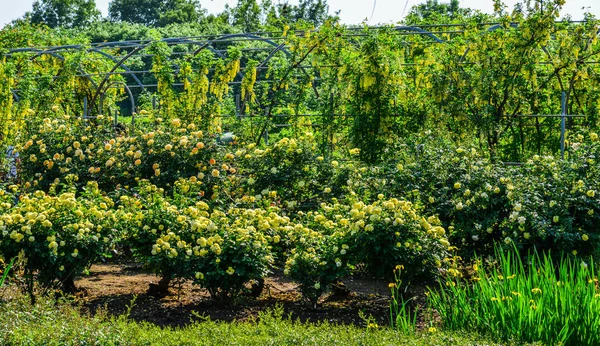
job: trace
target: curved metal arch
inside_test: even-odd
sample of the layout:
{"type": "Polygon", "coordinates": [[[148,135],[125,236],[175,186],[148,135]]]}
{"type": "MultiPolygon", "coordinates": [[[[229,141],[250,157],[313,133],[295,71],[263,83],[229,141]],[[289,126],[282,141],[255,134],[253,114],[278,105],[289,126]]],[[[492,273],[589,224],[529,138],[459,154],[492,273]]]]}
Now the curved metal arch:
{"type": "MultiPolygon", "coordinates": [[[[492,32],[501,29],[506,29],[503,25],[499,24],[496,24],[486,29],[486,33],[492,32]]],[[[470,50],[470,47],[467,47],[467,48],[461,57],[459,61],[460,62],[462,62],[466,57],[470,50]]],[[[519,25],[515,23],[511,23],[508,25],[512,28],[517,28],[518,26],[519,25]]]]}
{"type": "Polygon", "coordinates": [[[123,45],[124,46],[128,48],[135,48],[141,45],[142,45],[146,44],[141,40],[137,40],[139,41],[121,41],[109,42],[98,44],[96,44],[93,48],[99,49],[100,48],[117,48],[121,49],[123,45]]]}
{"type": "MultiPolygon", "coordinates": [[[[122,64],[121,68],[122,68],[131,76],[141,89],[143,92],[145,89],[144,85],[141,81],[137,76],[127,65],[123,64],[122,64]]],[[[112,55],[102,51],[95,48],[91,48],[87,51],[90,52],[95,52],[111,60],[115,63],[118,63],[118,59],[113,56],[112,55]]]]}
{"type": "MultiPolygon", "coordinates": [[[[108,83],[100,95],[99,112],[102,113],[104,98],[106,91],[112,86],[116,85],[120,85],[124,88],[128,95],[130,100],[132,112],[131,121],[131,131],[134,132],[135,121],[135,117],[134,115],[136,106],[132,91],[127,84],[121,81],[112,81],[108,83]]],[[[118,116],[119,115],[115,114],[115,126],[118,122],[118,116]]]]}
{"type": "MultiPolygon", "coordinates": [[[[208,40],[205,44],[193,53],[192,52],[192,56],[197,55],[200,51],[204,49],[208,46],[210,46],[214,43],[219,42],[226,41],[233,38],[243,37],[265,42],[274,47],[278,47],[282,44],[278,44],[272,40],[260,36],[249,34],[244,33],[242,34],[229,34],[220,36],[212,40],[208,40]]],[[[285,48],[285,50],[280,48],[286,56],[291,57],[291,52],[285,48]]]]}
{"type": "MultiPolygon", "coordinates": [[[[54,57],[64,62],[65,58],[61,55],[55,52],[59,48],[54,48],[56,49],[45,50],[31,49],[30,52],[38,52],[34,56],[29,59],[29,60],[33,62],[34,61],[38,58],[44,55],[49,55],[54,57]]],[[[91,84],[95,88],[98,86],[96,84],[93,80],[79,65],[78,67],[78,72],[87,79],[88,79],[91,84]]],[[[60,75],[60,70],[57,75],[53,77],[56,78],[60,75]]],[[[77,46],[73,46],[71,47],[75,47],[77,46]]]]}
{"type": "MultiPolygon", "coordinates": [[[[112,60],[116,62],[115,66],[104,76],[99,85],[96,89],[96,92],[92,98],[91,105],[94,105],[100,94],[110,75],[114,72],[120,67],[124,66],[125,62],[132,57],[137,53],[147,48],[156,41],[148,41],[148,42],[141,44],[136,47],[124,57],[118,61],[112,60]]],[[[197,42],[186,39],[184,40],[179,39],[175,40],[163,39],[159,42],[171,43],[176,42],[176,44],[194,43],[197,44],[197,42]]],[[[214,53],[221,56],[223,59],[225,56],[211,47],[209,49],[214,53]]],[[[207,44],[204,44],[202,48],[196,51],[198,52],[202,49],[207,48],[207,44]]]]}
{"type": "MultiPolygon", "coordinates": [[[[252,39],[258,41],[262,41],[274,47],[275,47],[269,54],[265,60],[263,60],[259,66],[263,67],[279,52],[281,52],[289,58],[293,55],[291,53],[286,47],[285,43],[278,44],[272,40],[259,36],[247,33],[240,34],[229,34],[220,36],[212,40],[209,40],[191,54],[193,58],[195,56],[205,49],[210,49],[223,58],[226,58],[220,52],[214,51],[213,44],[219,42],[225,42],[231,39],[240,37],[252,39]]],[[[313,80],[311,85],[318,99],[319,95],[316,84],[313,80]]],[[[247,99],[243,99],[240,107],[244,110],[247,99]]],[[[236,74],[243,79],[243,74],[241,71],[236,74]]],[[[302,73],[307,74],[307,72],[302,68],[302,73]]],[[[259,107],[263,107],[262,106],[259,102],[259,107]]]]}
{"type": "MultiPolygon", "coordinates": [[[[227,34],[219,37],[213,40],[209,40],[192,53],[191,57],[194,57],[200,53],[203,49],[208,49],[221,58],[225,60],[226,56],[212,47],[213,43],[221,42],[225,42],[229,39],[239,37],[244,37],[251,38],[264,41],[271,45],[276,47],[275,52],[282,50],[282,44],[277,45],[274,41],[262,38],[262,37],[249,34],[227,34]]],[[[264,62],[265,64],[271,59],[274,54],[272,50],[268,57],[268,60],[264,62]]],[[[291,56],[291,52],[284,50],[282,51],[289,57],[291,56]]],[[[243,78],[243,73],[239,72],[236,74],[241,78],[243,78]]],[[[200,42],[195,41],[187,43],[198,44],[200,42]]]]}
{"type": "Polygon", "coordinates": [[[427,36],[431,38],[438,43],[442,43],[446,42],[446,41],[439,38],[431,32],[414,26],[397,26],[393,28],[393,30],[400,31],[404,31],[415,32],[422,35],[427,36]]]}
{"type": "Polygon", "coordinates": [[[111,74],[117,70],[121,65],[135,54],[140,51],[148,47],[153,42],[151,42],[141,45],[135,48],[124,57],[118,61],[116,63],[110,71],[105,75],[96,89],[96,91],[93,96],[90,103],[90,107],[94,106],[101,92],[103,87],[106,83],[111,74]]]}
{"type": "MultiPolygon", "coordinates": [[[[506,27],[500,24],[496,24],[489,27],[486,31],[486,33],[493,32],[497,30],[503,29],[507,29],[506,27]]],[[[542,50],[547,56],[550,61],[553,61],[553,58],[550,52],[546,46],[544,46],[540,48],[542,49],[542,50]]],[[[562,81],[558,75],[556,75],[556,78],[560,86],[562,92],[566,91],[563,84],[562,81]]],[[[460,62],[461,62],[465,59],[467,55],[470,50],[470,47],[467,47],[467,48],[461,57],[459,61],[460,62]]],[[[511,28],[517,28],[519,24],[515,23],[510,23],[509,26],[511,28]]],[[[600,34],[600,30],[598,30],[598,34],[600,34]]]]}
{"type": "MultiPolygon", "coordinates": [[[[487,32],[491,32],[495,31],[499,29],[507,29],[501,24],[496,24],[494,25],[493,25],[486,30],[487,32]]],[[[517,28],[518,26],[518,24],[516,23],[511,23],[510,22],[509,27],[513,28],[517,28]]]]}
{"type": "MultiPolygon", "coordinates": [[[[195,51],[193,52],[191,56],[194,57],[199,54],[202,50],[207,49],[218,55],[225,60],[225,56],[221,53],[217,51],[212,47],[213,43],[222,42],[226,41],[233,38],[243,37],[265,42],[270,45],[276,47],[259,66],[263,66],[272,59],[275,54],[280,51],[284,53],[288,58],[292,56],[291,52],[287,48],[286,50],[285,44],[278,44],[272,40],[259,36],[246,33],[241,34],[232,34],[222,35],[212,40],[209,40],[200,47],[195,51]]],[[[244,75],[241,71],[236,74],[243,80],[244,75]]],[[[197,42],[194,43],[198,44],[197,42]]]]}
{"type": "MultiPolygon", "coordinates": [[[[210,43],[202,43],[197,41],[186,39],[183,40],[172,44],[185,44],[198,45],[202,44],[202,49],[194,51],[191,56],[193,57],[203,49],[207,49],[209,50],[221,58],[224,59],[227,57],[210,45],[210,43]]],[[[179,67],[178,65],[175,66],[179,67]]]]}
{"type": "MultiPolygon", "coordinates": [[[[224,60],[226,57],[224,54],[212,47],[212,42],[214,41],[208,41],[210,42],[203,43],[201,47],[192,53],[191,57],[193,58],[194,57],[202,51],[202,50],[207,49],[213,53],[215,55],[224,60]]],[[[188,44],[199,45],[202,43],[201,42],[189,40],[190,39],[185,39],[186,42],[181,42],[177,44],[188,44]]],[[[243,80],[244,76],[244,74],[240,71],[239,71],[235,74],[241,79],[239,80],[243,80]]],[[[175,63],[176,69],[178,69],[181,67],[175,63]]]]}
{"type": "MultiPolygon", "coordinates": [[[[543,45],[542,50],[546,55],[551,62],[554,67],[554,60],[552,55],[545,45],[544,47],[543,45]]],[[[560,86],[562,92],[566,91],[565,90],[565,88],[559,75],[557,73],[556,78],[560,86]]]]}
{"type": "MultiPolygon", "coordinates": [[[[27,51],[32,52],[38,53],[33,56],[34,57],[29,58],[30,61],[34,61],[38,58],[44,55],[49,55],[54,57],[62,61],[66,60],[63,56],[50,50],[31,49],[27,51]]],[[[22,52],[28,52],[26,51],[25,51],[22,52]]]]}
{"type": "MultiPolygon", "coordinates": [[[[559,74],[556,74],[556,78],[561,89],[561,92],[565,93],[566,91],[566,103],[568,106],[568,100],[570,96],[570,92],[575,90],[576,89],[571,89],[572,85],[569,86],[570,90],[568,91],[564,89],[566,89],[561,78],[560,78],[559,74]]],[[[549,50],[548,50],[546,46],[545,45],[542,49],[548,58],[552,63],[553,66],[555,66],[553,57],[549,50]]],[[[591,44],[593,39],[591,36],[587,41],[583,51],[587,50],[591,44]]],[[[596,36],[600,36],[600,30],[599,28],[596,32],[596,36]]],[[[579,103],[577,96],[575,94],[575,100],[579,103]]]]}

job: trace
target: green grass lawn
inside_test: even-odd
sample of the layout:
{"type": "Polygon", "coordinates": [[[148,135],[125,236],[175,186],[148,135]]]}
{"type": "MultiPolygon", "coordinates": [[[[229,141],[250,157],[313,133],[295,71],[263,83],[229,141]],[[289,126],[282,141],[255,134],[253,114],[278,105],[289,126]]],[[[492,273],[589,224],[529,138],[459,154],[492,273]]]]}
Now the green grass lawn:
{"type": "Polygon", "coordinates": [[[131,321],[126,316],[110,317],[102,313],[92,316],[82,315],[75,306],[65,303],[57,303],[51,299],[41,298],[35,306],[31,306],[25,297],[6,301],[0,301],[0,344],[5,345],[500,345],[482,336],[443,332],[439,331],[407,335],[396,332],[384,326],[376,326],[365,328],[324,323],[314,324],[296,322],[285,316],[278,309],[260,314],[258,318],[249,322],[231,323],[209,321],[195,322],[183,328],[164,328],[148,323],[131,321]]]}

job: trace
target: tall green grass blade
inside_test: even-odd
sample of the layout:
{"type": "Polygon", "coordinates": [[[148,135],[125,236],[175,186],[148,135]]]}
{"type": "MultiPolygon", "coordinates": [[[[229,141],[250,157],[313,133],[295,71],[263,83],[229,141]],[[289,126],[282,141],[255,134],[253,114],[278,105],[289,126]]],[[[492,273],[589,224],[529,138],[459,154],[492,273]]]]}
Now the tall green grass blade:
{"type": "MultiPolygon", "coordinates": [[[[545,344],[584,345],[600,345],[600,336],[597,332],[600,328],[600,284],[596,278],[595,263],[591,260],[587,264],[579,259],[564,257],[555,262],[549,254],[532,253],[524,262],[516,248],[510,251],[503,251],[496,249],[497,264],[487,269],[482,265],[478,265],[473,281],[459,280],[451,285],[447,284],[429,291],[428,304],[439,313],[444,328],[452,330],[465,329],[489,334],[501,340],[518,340],[524,342],[541,342],[545,344]]],[[[483,263],[479,258],[477,264],[483,263]]]]}
{"type": "Polygon", "coordinates": [[[4,270],[4,272],[1,279],[0,280],[0,287],[2,287],[7,277],[9,272],[13,265],[15,260],[15,258],[13,258],[9,263],[4,270]]]}

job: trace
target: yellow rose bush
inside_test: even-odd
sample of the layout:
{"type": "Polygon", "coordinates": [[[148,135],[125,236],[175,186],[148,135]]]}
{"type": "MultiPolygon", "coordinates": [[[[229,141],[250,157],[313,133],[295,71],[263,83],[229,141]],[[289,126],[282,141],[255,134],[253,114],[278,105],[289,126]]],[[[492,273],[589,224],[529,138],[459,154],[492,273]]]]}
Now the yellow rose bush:
{"type": "Polygon", "coordinates": [[[139,186],[126,194],[119,197],[119,213],[124,229],[123,244],[131,249],[132,255],[147,268],[156,273],[161,279],[155,293],[159,295],[167,294],[170,281],[177,278],[185,278],[189,270],[186,241],[189,241],[187,233],[191,230],[190,214],[199,217],[208,217],[208,205],[200,200],[196,205],[183,209],[171,203],[164,195],[164,190],[146,182],[141,182],[139,186]]]}
{"type": "Polygon", "coordinates": [[[314,306],[317,302],[320,296],[335,282],[350,272],[348,247],[345,243],[346,239],[342,232],[323,233],[309,228],[298,223],[294,229],[294,236],[292,236],[294,246],[286,260],[284,273],[292,278],[297,283],[304,298],[314,306]]]}
{"type": "Polygon", "coordinates": [[[240,171],[243,176],[240,182],[245,195],[267,197],[266,199],[286,209],[297,209],[316,208],[322,202],[343,192],[343,185],[345,168],[326,160],[319,156],[313,136],[309,133],[297,139],[283,138],[266,148],[257,148],[253,143],[236,152],[240,159],[240,171]],[[268,197],[270,192],[276,192],[275,196],[268,197]]]}
{"type": "Polygon", "coordinates": [[[334,199],[333,204],[322,204],[318,210],[299,214],[297,219],[298,223],[291,238],[294,245],[286,262],[285,273],[298,283],[305,298],[314,304],[330,285],[349,273],[351,269],[359,266],[364,267],[374,275],[390,278],[397,264],[406,265],[408,277],[431,278],[436,277],[448,258],[451,248],[444,229],[436,217],[425,218],[410,202],[393,199],[382,199],[370,204],[348,200],[339,201],[334,199]]]}
{"type": "Polygon", "coordinates": [[[227,210],[228,218],[243,220],[244,224],[257,230],[265,237],[268,242],[270,250],[276,265],[284,263],[286,258],[289,254],[290,250],[294,247],[296,238],[296,228],[303,227],[289,218],[291,217],[282,215],[281,210],[276,207],[268,207],[264,208],[231,208],[227,210]]]}
{"type": "MultiPolygon", "coordinates": [[[[268,272],[273,260],[269,239],[263,232],[269,229],[279,227],[286,223],[286,219],[267,213],[263,210],[246,210],[234,209],[226,212],[211,210],[208,204],[202,201],[196,201],[192,206],[189,199],[183,200],[174,200],[166,197],[163,190],[151,184],[143,183],[130,195],[120,196],[120,212],[128,228],[124,241],[131,248],[134,255],[141,262],[162,278],[158,293],[164,294],[170,280],[175,279],[190,279],[209,291],[213,298],[220,301],[228,300],[242,292],[249,281],[260,281],[268,272]],[[185,205],[177,205],[182,201],[185,205]]],[[[180,182],[179,189],[183,188],[180,182]]]]}
{"type": "Polygon", "coordinates": [[[415,208],[419,209],[424,216],[434,215],[439,218],[447,233],[448,240],[457,247],[459,255],[466,259],[474,255],[473,248],[477,248],[478,254],[493,254],[493,243],[503,239],[500,224],[510,214],[510,202],[507,196],[507,186],[511,187],[510,171],[502,165],[493,165],[473,147],[459,147],[431,139],[417,152],[399,151],[397,161],[385,163],[378,166],[359,167],[355,173],[351,175],[348,182],[349,188],[367,204],[378,200],[379,195],[402,198],[413,203],[415,208]]]}
{"type": "Polygon", "coordinates": [[[261,283],[263,279],[269,272],[274,259],[266,236],[258,229],[254,225],[256,221],[262,222],[260,214],[256,215],[252,209],[244,212],[236,211],[213,211],[206,227],[200,227],[192,237],[190,245],[192,253],[191,258],[191,265],[194,282],[207,289],[214,299],[220,301],[227,301],[245,291],[247,283],[261,283]]]}
{"type": "Polygon", "coordinates": [[[172,189],[172,184],[180,178],[188,179],[194,176],[205,183],[204,194],[206,198],[212,198],[212,188],[237,172],[233,156],[217,146],[216,134],[209,134],[197,129],[193,124],[186,125],[177,119],[167,122],[157,121],[153,124],[140,124],[131,132],[126,133],[115,131],[112,121],[101,116],[91,121],[85,122],[79,118],[64,117],[55,119],[45,119],[33,135],[20,146],[19,151],[22,158],[22,175],[24,180],[30,181],[35,189],[49,190],[50,186],[63,183],[68,175],[75,176],[76,186],[83,187],[87,181],[97,181],[101,189],[108,192],[113,190],[118,186],[135,186],[136,180],[145,179],[158,186],[168,190],[172,189]]]}
{"type": "MultiPolygon", "coordinates": [[[[11,208],[16,201],[16,198],[12,190],[9,186],[4,186],[0,183],[0,214],[4,213],[11,208]]],[[[16,191],[18,187],[14,186],[14,190],[16,191]]]]}
{"type": "MultiPolygon", "coordinates": [[[[25,269],[32,279],[34,274],[39,283],[44,286],[59,284],[64,291],[72,293],[75,289],[73,278],[83,272],[83,270],[107,253],[112,246],[115,239],[114,227],[118,227],[118,221],[112,208],[112,200],[101,195],[95,184],[90,183],[82,196],[76,198],[74,193],[66,192],[56,196],[50,196],[41,191],[22,195],[18,204],[9,208],[4,205],[0,218],[0,253],[5,258],[13,258],[22,253],[26,261],[25,269]]],[[[33,285],[31,281],[29,288],[32,294],[33,285]]]]}
{"type": "Polygon", "coordinates": [[[481,256],[494,254],[494,243],[512,248],[515,244],[524,255],[532,248],[554,250],[556,254],[562,253],[588,255],[597,252],[599,213],[600,172],[597,156],[600,149],[597,134],[584,134],[571,136],[569,151],[564,160],[551,156],[535,156],[518,166],[509,166],[491,161],[473,147],[459,147],[434,139],[423,139],[425,145],[417,152],[398,151],[396,163],[357,167],[348,180],[348,190],[355,193],[356,198],[368,204],[378,200],[379,195],[400,197],[410,201],[426,215],[436,215],[448,232],[447,236],[451,244],[457,246],[459,255],[466,260],[476,253],[481,256]],[[584,233],[589,240],[583,241],[584,233]]]}
{"type": "Polygon", "coordinates": [[[446,232],[438,218],[433,216],[426,217],[410,202],[392,198],[379,200],[370,204],[359,202],[353,203],[344,220],[347,243],[352,251],[355,263],[363,263],[370,272],[378,276],[391,277],[395,266],[401,264],[407,268],[405,273],[406,277],[434,278],[452,248],[448,239],[446,232]]]}

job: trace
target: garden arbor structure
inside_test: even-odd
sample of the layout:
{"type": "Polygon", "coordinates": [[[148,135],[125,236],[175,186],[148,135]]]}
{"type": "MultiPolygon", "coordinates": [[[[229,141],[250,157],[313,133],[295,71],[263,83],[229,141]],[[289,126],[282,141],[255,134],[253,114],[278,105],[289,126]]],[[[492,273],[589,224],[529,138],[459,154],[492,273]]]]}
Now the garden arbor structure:
{"type": "MultiPolygon", "coordinates": [[[[85,117],[90,117],[107,112],[116,114],[118,110],[133,114],[146,107],[161,108],[170,94],[163,92],[167,88],[177,95],[185,94],[186,89],[200,80],[195,78],[205,70],[205,76],[211,86],[219,81],[228,85],[227,91],[222,95],[204,100],[202,106],[208,103],[219,104],[206,110],[213,116],[238,119],[249,118],[259,124],[253,134],[258,138],[265,138],[270,127],[286,127],[292,118],[311,118],[307,125],[330,129],[332,124],[347,126],[355,118],[364,115],[335,102],[347,91],[340,87],[331,87],[335,83],[352,83],[339,76],[353,67],[356,78],[363,78],[361,68],[326,56],[327,49],[337,45],[355,46],[358,53],[362,46],[375,33],[384,31],[394,37],[389,48],[404,56],[395,67],[404,69],[396,72],[403,77],[392,82],[404,84],[401,89],[424,89],[418,83],[420,73],[429,78],[420,68],[428,63],[419,60],[432,45],[445,45],[460,41],[473,24],[445,24],[440,25],[329,29],[336,41],[319,34],[323,30],[285,33],[242,33],[97,43],[48,47],[17,48],[5,54],[7,61],[14,61],[16,82],[11,91],[16,101],[29,100],[27,104],[48,105],[60,100],[59,105],[85,117]],[[226,62],[237,58],[238,67],[230,78],[222,78],[227,72],[214,61],[226,62]],[[206,56],[213,60],[208,69],[199,61],[206,56]],[[36,96],[47,89],[46,98],[36,96]],[[254,92],[248,93],[248,84],[252,85],[254,92]],[[324,50],[318,44],[331,45],[324,50]],[[240,54],[233,59],[232,53],[240,54]]],[[[556,114],[563,104],[564,114],[569,113],[570,97],[577,97],[577,91],[558,73],[561,57],[555,57],[552,49],[542,47],[536,64],[554,67],[548,74],[560,88],[555,94],[556,114]],[[566,102],[560,102],[561,93],[566,93],[566,102]]],[[[465,42],[457,44],[464,46],[462,53],[440,64],[454,67],[449,70],[440,69],[442,78],[466,71],[468,66],[480,64],[468,55],[473,49],[465,42]]],[[[518,24],[481,23],[476,25],[480,34],[485,35],[501,30],[514,30],[518,24]]],[[[394,110],[384,116],[402,116],[402,107],[394,99],[394,110]]],[[[411,101],[417,98],[432,99],[426,90],[420,96],[415,93],[403,97],[411,101]]],[[[504,115],[513,118],[535,115],[516,112],[504,115]]],[[[585,65],[597,63],[592,58],[581,62],[585,65]]],[[[333,134],[323,135],[329,143],[333,141],[333,134]]],[[[456,85],[449,83],[443,87],[453,89],[456,85]]],[[[438,105],[441,110],[445,105],[443,99],[438,105]]],[[[454,110],[446,110],[440,113],[461,112],[454,110]]],[[[338,128],[331,131],[346,132],[338,128]]],[[[540,110],[547,115],[551,112],[540,110]]]]}
{"type": "MultiPolygon", "coordinates": [[[[286,42],[286,37],[269,33],[236,33],[205,36],[164,38],[157,40],[138,40],[44,47],[20,48],[10,50],[5,56],[9,59],[26,56],[29,62],[41,64],[39,60],[55,64],[65,64],[69,57],[75,54],[85,54],[85,59],[96,60],[103,59],[102,69],[91,72],[80,64],[72,74],[67,76],[63,69],[58,69],[52,78],[57,79],[71,77],[75,77],[87,80],[90,84],[87,101],[87,115],[102,111],[103,96],[109,88],[122,88],[127,90],[128,96],[157,89],[157,84],[151,66],[140,62],[154,55],[146,51],[154,44],[161,42],[171,48],[170,55],[172,73],[176,76],[180,71],[179,61],[183,59],[191,60],[204,50],[210,51],[216,59],[227,59],[227,47],[239,46],[243,54],[241,59],[242,65],[235,79],[229,83],[235,85],[240,84],[244,77],[245,69],[244,63],[252,59],[259,59],[257,70],[264,71],[269,69],[271,60],[275,57],[291,59],[292,55],[286,42]],[[117,79],[119,83],[112,83],[117,79]]],[[[444,42],[437,33],[416,27],[406,26],[398,26],[393,29],[404,35],[415,35],[428,38],[431,42],[440,43],[444,42]]],[[[306,65],[290,66],[304,74],[315,74],[318,81],[318,72],[308,71],[314,67],[306,65]]],[[[12,91],[16,101],[20,100],[25,90],[20,90],[18,86],[12,91]]],[[[355,40],[364,34],[351,29],[346,36],[355,40]]],[[[266,104],[268,100],[258,99],[258,104],[266,104]]],[[[173,87],[182,86],[184,82],[173,83],[173,87]]],[[[268,79],[258,81],[269,83],[268,79]]],[[[376,26],[370,30],[379,30],[376,26]]],[[[266,75],[262,73],[258,77],[266,75]]]]}

